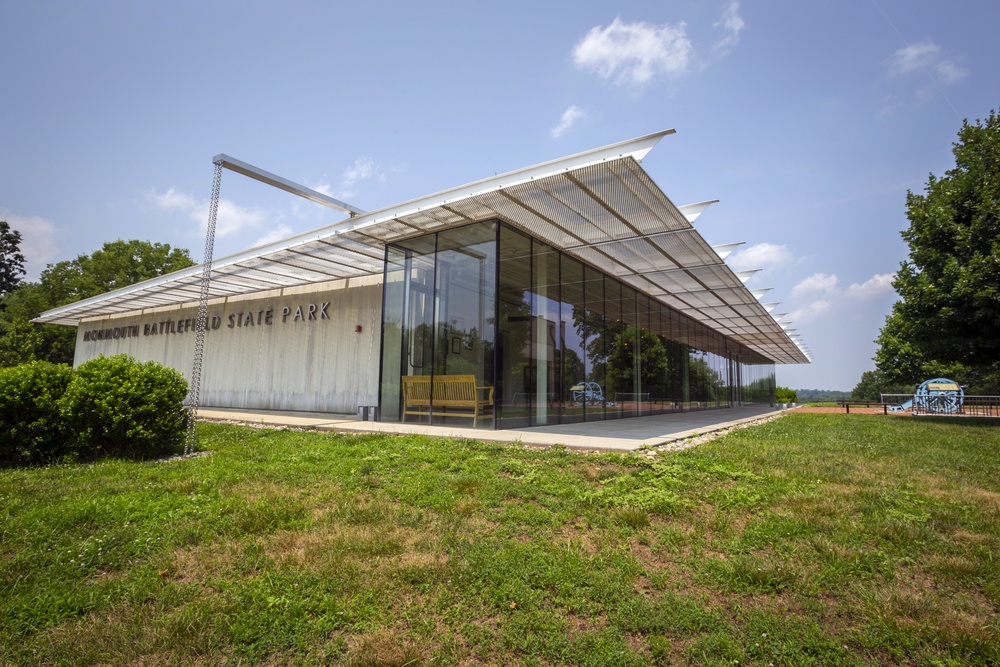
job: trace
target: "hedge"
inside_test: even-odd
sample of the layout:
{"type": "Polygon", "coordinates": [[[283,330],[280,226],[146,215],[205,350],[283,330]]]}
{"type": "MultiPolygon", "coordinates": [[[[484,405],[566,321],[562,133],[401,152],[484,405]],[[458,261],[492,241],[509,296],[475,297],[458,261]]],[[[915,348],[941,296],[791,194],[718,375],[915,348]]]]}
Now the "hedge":
{"type": "Polygon", "coordinates": [[[105,456],[149,458],[179,451],[183,443],[188,418],[182,402],[187,392],[187,382],[179,372],[155,362],[140,362],[123,354],[93,359],[73,370],[68,366],[38,362],[0,370],[0,464],[30,464],[93,459],[105,456]]]}
{"type": "Polygon", "coordinates": [[[18,366],[0,369],[0,464],[40,463],[65,457],[71,454],[64,422],[60,412],[60,402],[71,380],[72,370],[68,365],[37,361],[18,366]]]}

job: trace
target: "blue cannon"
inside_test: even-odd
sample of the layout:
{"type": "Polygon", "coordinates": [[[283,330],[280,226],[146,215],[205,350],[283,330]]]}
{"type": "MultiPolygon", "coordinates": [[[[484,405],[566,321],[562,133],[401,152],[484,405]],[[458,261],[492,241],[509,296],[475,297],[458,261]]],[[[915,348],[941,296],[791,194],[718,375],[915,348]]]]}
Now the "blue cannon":
{"type": "Polygon", "coordinates": [[[963,388],[958,383],[946,378],[937,378],[925,381],[916,387],[913,398],[897,406],[888,408],[894,412],[900,412],[912,409],[914,413],[935,414],[951,414],[957,412],[961,409],[964,398],[963,388]]]}

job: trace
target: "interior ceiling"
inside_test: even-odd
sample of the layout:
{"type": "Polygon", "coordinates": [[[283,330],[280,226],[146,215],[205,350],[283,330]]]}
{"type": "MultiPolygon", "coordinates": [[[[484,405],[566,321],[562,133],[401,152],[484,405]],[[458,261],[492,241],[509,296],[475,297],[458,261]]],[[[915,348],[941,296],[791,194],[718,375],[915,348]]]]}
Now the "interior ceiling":
{"type": "MultiPolygon", "coordinates": [[[[786,333],[712,247],[707,244],[682,211],[669,200],[630,153],[510,184],[494,184],[452,199],[438,199],[428,207],[412,205],[402,212],[384,209],[298,237],[213,262],[208,297],[216,298],[382,273],[385,244],[471,222],[499,218],[672,307],[779,364],[809,363],[809,356],[786,333]]],[[[77,325],[81,320],[164,306],[197,303],[201,290],[203,267],[198,266],[45,312],[34,321],[77,325]]]]}

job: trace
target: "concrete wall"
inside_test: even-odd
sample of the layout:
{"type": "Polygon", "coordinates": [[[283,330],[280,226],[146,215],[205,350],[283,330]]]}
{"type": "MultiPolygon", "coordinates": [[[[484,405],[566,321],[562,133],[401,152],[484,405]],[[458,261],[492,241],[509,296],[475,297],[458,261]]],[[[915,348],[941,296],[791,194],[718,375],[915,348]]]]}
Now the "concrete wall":
{"type": "MultiPolygon", "coordinates": [[[[208,312],[209,328],[206,332],[200,398],[201,406],[355,413],[359,405],[376,405],[378,397],[379,338],[381,322],[382,276],[378,275],[210,301],[208,312]]],[[[109,318],[84,320],[78,328],[75,365],[99,356],[126,353],[142,361],[153,360],[175,368],[190,379],[194,353],[196,307],[141,310],[109,318]]]]}

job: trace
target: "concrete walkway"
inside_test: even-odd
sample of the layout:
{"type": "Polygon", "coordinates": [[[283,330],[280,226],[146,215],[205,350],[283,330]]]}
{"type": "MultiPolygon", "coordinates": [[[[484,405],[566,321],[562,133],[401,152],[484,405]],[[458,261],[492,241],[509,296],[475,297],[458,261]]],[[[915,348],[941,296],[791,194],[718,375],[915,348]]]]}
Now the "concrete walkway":
{"type": "Polygon", "coordinates": [[[239,410],[215,408],[198,408],[198,420],[238,422],[256,425],[281,426],[328,431],[368,433],[411,434],[518,443],[539,446],[563,445],[572,449],[614,451],[632,451],[648,446],[657,446],[724,429],[780,413],[781,409],[762,406],[726,408],[606,421],[500,430],[408,423],[404,424],[359,421],[355,415],[257,410],[239,410]]]}

